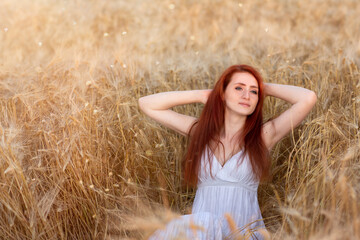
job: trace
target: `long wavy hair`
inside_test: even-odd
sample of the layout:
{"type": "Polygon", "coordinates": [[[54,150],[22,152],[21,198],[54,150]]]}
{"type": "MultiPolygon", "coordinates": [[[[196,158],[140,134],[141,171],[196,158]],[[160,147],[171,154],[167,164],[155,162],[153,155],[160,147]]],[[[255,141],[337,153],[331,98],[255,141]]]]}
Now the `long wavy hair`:
{"type": "Polygon", "coordinates": [[[239,149],[243,148],[243,152],[242,156],[248,155],[254,175],[260,180],[266,179],[269,175],[270,165],[269,156],[269,152],[265,145],[261,136],[263,123],[262,108],[264,99],[263,84],[262,78],[258,71],[252,67],[247,65],[233,65],[226,69],[218,80],[209,96],[198,121],[194,123],[190,130],[190,139],[186,155],[183,162],[184,180],[188,185],[196,185],[198,180],[198,175],[202,154],[207,146],[211,143],[216,145],[221,144],[220,137],[220,132],[224,126],[225,106],[224,93],[234,73],[243,72],[251,74],[257,80],[259,89],[258,92],[258,103],[253,113],[247,117],[244,127],[238,136],[239,149]]]}

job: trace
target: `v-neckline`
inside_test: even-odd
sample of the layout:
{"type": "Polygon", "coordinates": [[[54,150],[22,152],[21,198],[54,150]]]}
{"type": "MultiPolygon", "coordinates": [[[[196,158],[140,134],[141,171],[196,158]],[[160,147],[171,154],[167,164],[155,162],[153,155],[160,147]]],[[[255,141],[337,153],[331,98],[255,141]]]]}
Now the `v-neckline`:
{"type": "Polygon", "coordinates": [[[231,156],[228,160],[223,163],[225,164],[221,164],[218,160],[216,156],[210,148],[209,149],[209,150],[213,157],[213,161],[214,160],[219,164],[221,168],[224,168],[227,163],[235,156],[239,154],[239,153],[243,151],[242,147],[238,152],[231,156]]]}

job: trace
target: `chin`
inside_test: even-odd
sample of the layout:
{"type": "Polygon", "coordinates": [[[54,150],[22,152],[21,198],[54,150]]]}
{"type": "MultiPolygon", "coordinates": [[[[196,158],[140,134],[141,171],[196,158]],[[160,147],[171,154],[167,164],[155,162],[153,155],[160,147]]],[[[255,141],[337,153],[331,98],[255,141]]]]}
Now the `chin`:
{"type": "Polygon", "coordinates": [[[236,107],[237,108],[227,108],[228,111],[238,115],[241,116],[249,116],[254,113],[255,109],[250,110],[246,109],[240,109],[236,107]]]}

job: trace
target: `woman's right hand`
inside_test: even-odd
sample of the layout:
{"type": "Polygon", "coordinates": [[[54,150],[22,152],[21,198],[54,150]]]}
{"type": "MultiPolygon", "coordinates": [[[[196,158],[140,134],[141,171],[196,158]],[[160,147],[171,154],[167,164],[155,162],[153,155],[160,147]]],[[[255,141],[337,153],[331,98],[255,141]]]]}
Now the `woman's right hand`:
{"type": "Polygon", "coordinates": [[[210,94],[211,94],[212,90],[213,89],[205,89],[207,90],[202,90],[202,95],[201,102],[204,104],[206,104],[207,101],[210,94]]]}
{"type": "Polygon", "coordinates": [[[198,119],[195,117],[182,114],[173,111],[171,108],[176,106],[181,105],[200,102],[205,104],[212,90],[191,90],[189,91],[180,91],[164,92],[146,96],[139,99],[139,106],[142,111],[147,115],[156,121],[174,130],[183,135],[188,135],[190,130],[193,125],[198,119]]]}

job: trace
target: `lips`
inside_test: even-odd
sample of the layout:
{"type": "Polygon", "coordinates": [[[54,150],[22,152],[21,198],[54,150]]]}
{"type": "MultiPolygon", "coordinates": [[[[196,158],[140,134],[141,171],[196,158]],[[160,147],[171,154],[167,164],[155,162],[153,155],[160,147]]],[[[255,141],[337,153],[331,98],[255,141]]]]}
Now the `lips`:
{"type": "Polygon", "coordinates": [[[245,103],[238,103],[241,105],[245,107],[250,107],[250,105],[245,103]]]}

